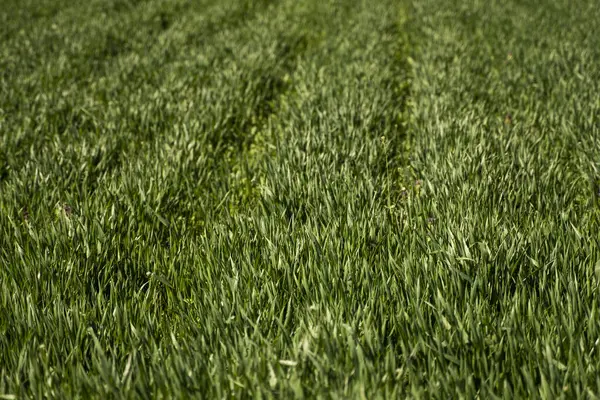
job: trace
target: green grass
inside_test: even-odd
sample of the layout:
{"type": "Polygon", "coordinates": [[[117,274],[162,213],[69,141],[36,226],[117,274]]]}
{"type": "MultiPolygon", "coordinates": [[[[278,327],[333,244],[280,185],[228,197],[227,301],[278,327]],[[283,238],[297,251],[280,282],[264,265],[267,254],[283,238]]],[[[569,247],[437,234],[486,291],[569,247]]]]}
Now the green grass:
{"type": "Polygon", "coordinates": [[[537,1],[350,0],[76,0],[6,0],[0,11],[0,398],[476,398],[597,398],[600,394],[600,249],[600,40],[595,31],[600,15],[596,2],[537,1]]]}

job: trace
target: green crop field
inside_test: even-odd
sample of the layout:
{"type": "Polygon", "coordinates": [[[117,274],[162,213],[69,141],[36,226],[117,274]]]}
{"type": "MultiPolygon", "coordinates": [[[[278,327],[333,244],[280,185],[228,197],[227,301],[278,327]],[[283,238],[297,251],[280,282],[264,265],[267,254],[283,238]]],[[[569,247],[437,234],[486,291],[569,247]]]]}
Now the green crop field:
{"type": "Polygon", "coordinates": [[[49,398],[321,398],[325,399],[454,398],[598,398],[600,394],[600,13],[597,0],[116,0],[0,0],[0,399],[49,398]]]}

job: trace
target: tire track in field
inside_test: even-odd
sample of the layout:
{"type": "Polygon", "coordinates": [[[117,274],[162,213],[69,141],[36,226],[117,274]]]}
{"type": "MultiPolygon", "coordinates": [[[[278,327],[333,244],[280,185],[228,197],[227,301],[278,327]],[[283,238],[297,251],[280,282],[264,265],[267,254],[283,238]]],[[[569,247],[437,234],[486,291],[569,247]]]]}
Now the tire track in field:
{"type": "MultiPolygon", "coordinates": [[[[276,110],[269,115],[249,149],[240,155],[242,174],[254,193],[244,199],[225,199],[234,210],[213,217],[211,225],[203,228],[197,238],[200,247],[198,265],[213,265],[212,271],[177,271],[199,285],[211,284],[205,295],[195,298],[199,308],[181,305],[187,316],[199,318],[203,309],[223,309],[223,315],[236,315],[227,324],[216,321],[212,329],[191,328],[191,336],[205,338],[207,355],[221,341],[227,343],[219,357],[226,359],[252,341],[260,345],[261,359],[297,359],[302,382],[312,382],[325,374],[340,382],[355,372],[328,369],[328,365],[355,365],[350,360],[352,351],[334,335],[328,335],[347,326],[366,326],[390,323],[386,308],[401,301],[388,292],[372,293],[395,279],[392,267],[382,265],[394,250],[388,245],[401,234],[400,210],[406,153],[405,119],[410,86],[407,43],[398,6],[391,1],[383,1],[374,5],[368,2],[313,1],[313,14],[321,17],[308,23],[312,30],[322,32],[322,40],[300,57],[291,76],[288,90],[280,96],[276,110]],[[248,324],[254,327],[253,337],[238,336],[248,324]],[[227,285],[232,279],[237,285],[234,295],[227,285]],[[381,265],[381,270],[372,270],[371,265],[381,265]],[[333,347],[324,347],[322,343],[333,343],[333,347]]],[[[379,352],[394,339],[383,333],[369,338],[357,337],[368,363],[379,361],[379,352]]],[[[285,371],[275,369],[274,374],[283,378],[285,371]]],[[[250,367],[239,375],[257,373],[250,367]]]]}
{"type": "MultiPolygon", "coordinates": [[[[214,62],[209,62],[212,82],[201,81],[200,87],[194,77],[190,84],[182,84],[180,95],[193,105],[187,118],[174,120],[172,128],[165,130],[147,142],[148,146],[131,149],[130,155],[139,156],[137,165],[125,164],[112,174],[110,180],[120,187],[119,191],[123,204],[134,204],[140,199],[140,193],[131,178],[148,171],[157,171],[149,174],[160,176],[165,193],[155,201],[149,203],[151,208],[170,221],[180,218],[193,219],[201,224],[207,215],[217,212],[215,205],[235,189],[236,171],[254,140],[255,136],[277,108],[280,99],[289,88],[287,77],[296,69],[298,57],[306,51],[316,39],[296,24],[290,27],[289,20],[296,10],[294,3],[290,2],[268,8],[247,23],[241,31],[235,31],[234,40],[224,39],[220,42],[227,50],[214,62]],[[239,46],[239,56],[227,49],[233,48],[239,46]]],[[[168,235],[169,230],[160,225],[156,230],[168,235]]],[[[176,99],[171,99],[172,104],[177,104],[176,99]]]]}
{"type": "MultiPolygon", "coordinates": [[[[265,12],[278,13],[278,7],[270,0],[250,2],[209,22],[202,30],[202,40],[198,41],[199,36],[194,32],[184,32],[169,44],[170,48],[189,48],[190,54],[182,59],[169,60],[163,67],[168,70],[163,76],[159,76],[150,84],[139,75],[128,75],[128,81],[143,81],[149,91],[144,95],[153,99],[152,93],[160,93],[159,102],[144,109],[143,101],[140,108],[130,107],[120,120],[127,124],[119,130],[133,133],[135,141],[126,142],[118,151],[122,159],[143,156],[155,166],[154,152],[160,153],[164,145],[177,144],[177,133],[174,128],[190,128],[209,149],[207,153],[218,163],[225,153],[239,149],[248,141],[248,132],[270,112],[271,105],[285,88],[283,78],[293,67],[293,60],[306,44],[304,37],[295,37],[275,28],[262,44],[251,37],[255,28],[266,20],[265,12]],[[234,54],[232,49],[236,46],[248,46],[247,60],[234,54]],[[199,57],[201,61],[194,61],[193,57],[199,57]]],[[[122,163],[102,172],[109,174],[129,166],[122,163]]],[[[185,25],[190,26],[195,21],[191,19],[185,25]]],[[[151,58],[147,65],[153,65],[151,58]]],[[[137,97],[142,100],[144,93],[137,97]]]]}
{"type": "MultiPolygon", "coordinates": [[[[335,161],[329,168],[328,173],[347,167],[354,174],[361,174],[364,166],[369,165],[369,174],[381,186],[381,191],[393,191],[394,201],[403,195],[407,147],[406,134],[407,103],[410,95],[409,67],[408,63],[409,41],[402,29],[405,10],[401,11],[402,17],[385,19],[385,23],[372,21],[379,39],[368,38],[351,24],[365,24],[359,19],[376,13],[364,11],[364,4],[347,2],[324,2],[314,13],[329,16],[329,20],[316,24],[315,30],[324,29],[324,38],[319,46],[306,53],[299,62],[299,71],[290,77],[290,96],[286,96],[284,106],[268,119],[268,124],[273,126],[251,150],[245,161],[247,178],[257,183],[265,173],[264,168],[274,158],[284,163],[283,155],[272,150],[285,143],[291,143],[285,154],[299,164],[294,167],[302,169],[307,159],[316,153],[334,157],[335,161]],[[300,132],[310,132],[316,129],[331,130],[327,137],[315,139],[300,132]],[[338,94],[323,93],[325,85],[335,85],[338,94]],[[381,80],[374,77],[375,71],[384,71],[384,76],[381,80]],[[373,54],[371,59],[365,59],[362,53],[373,54]],[[273,136],[273,129],[285,133],[273,136]],[[334,80],[333,84],[327,80],[328,73],[334,80]],[[349,133],[357,136],[350,140],[349,133]],[[382,40],[381,44],[375,44],[375,40],[382,40]],[[374,88],[374,84],[378,86],[379,94],[374,88]],[[338,18],[344,22],[332,22],[338,18]],[[385,183],[379,180],[385,176],[385,183]],[[297,159],[300,154],[303,161],[297,159]]],[[[285,193],[293,192],[290,187],[278,192],[285,193]]],[[[399,7],[390,5],[389,9],[397,11],[399,7]]],[[[306,197],[301,197],[300,203],[306,201],[306,197]]]]}

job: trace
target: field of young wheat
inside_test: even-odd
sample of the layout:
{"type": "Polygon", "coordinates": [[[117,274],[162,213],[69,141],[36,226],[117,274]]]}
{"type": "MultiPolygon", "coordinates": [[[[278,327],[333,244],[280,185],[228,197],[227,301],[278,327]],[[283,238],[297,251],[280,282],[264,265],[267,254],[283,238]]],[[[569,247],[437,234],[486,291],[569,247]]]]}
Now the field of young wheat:
{"type": "Polygon", "coordinates": [[[597,398],[600,394],[600,12],[596,1],[433,0],[3,0],[0,10],[0,399],[43,398],[487,398],[597,398]]]}

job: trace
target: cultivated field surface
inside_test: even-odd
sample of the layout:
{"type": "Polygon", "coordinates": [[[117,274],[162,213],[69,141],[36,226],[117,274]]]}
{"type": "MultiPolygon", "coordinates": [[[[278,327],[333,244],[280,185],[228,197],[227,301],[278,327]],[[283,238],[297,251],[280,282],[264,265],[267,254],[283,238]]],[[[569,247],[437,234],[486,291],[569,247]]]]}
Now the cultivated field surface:
{"type": "Polygon", "coordinates": [[[0,399],[259,398],[385,399],[396,398],[598,398],[600,393],[600,8],[597,0],[97,0],[0,0],[0,399]]]}

